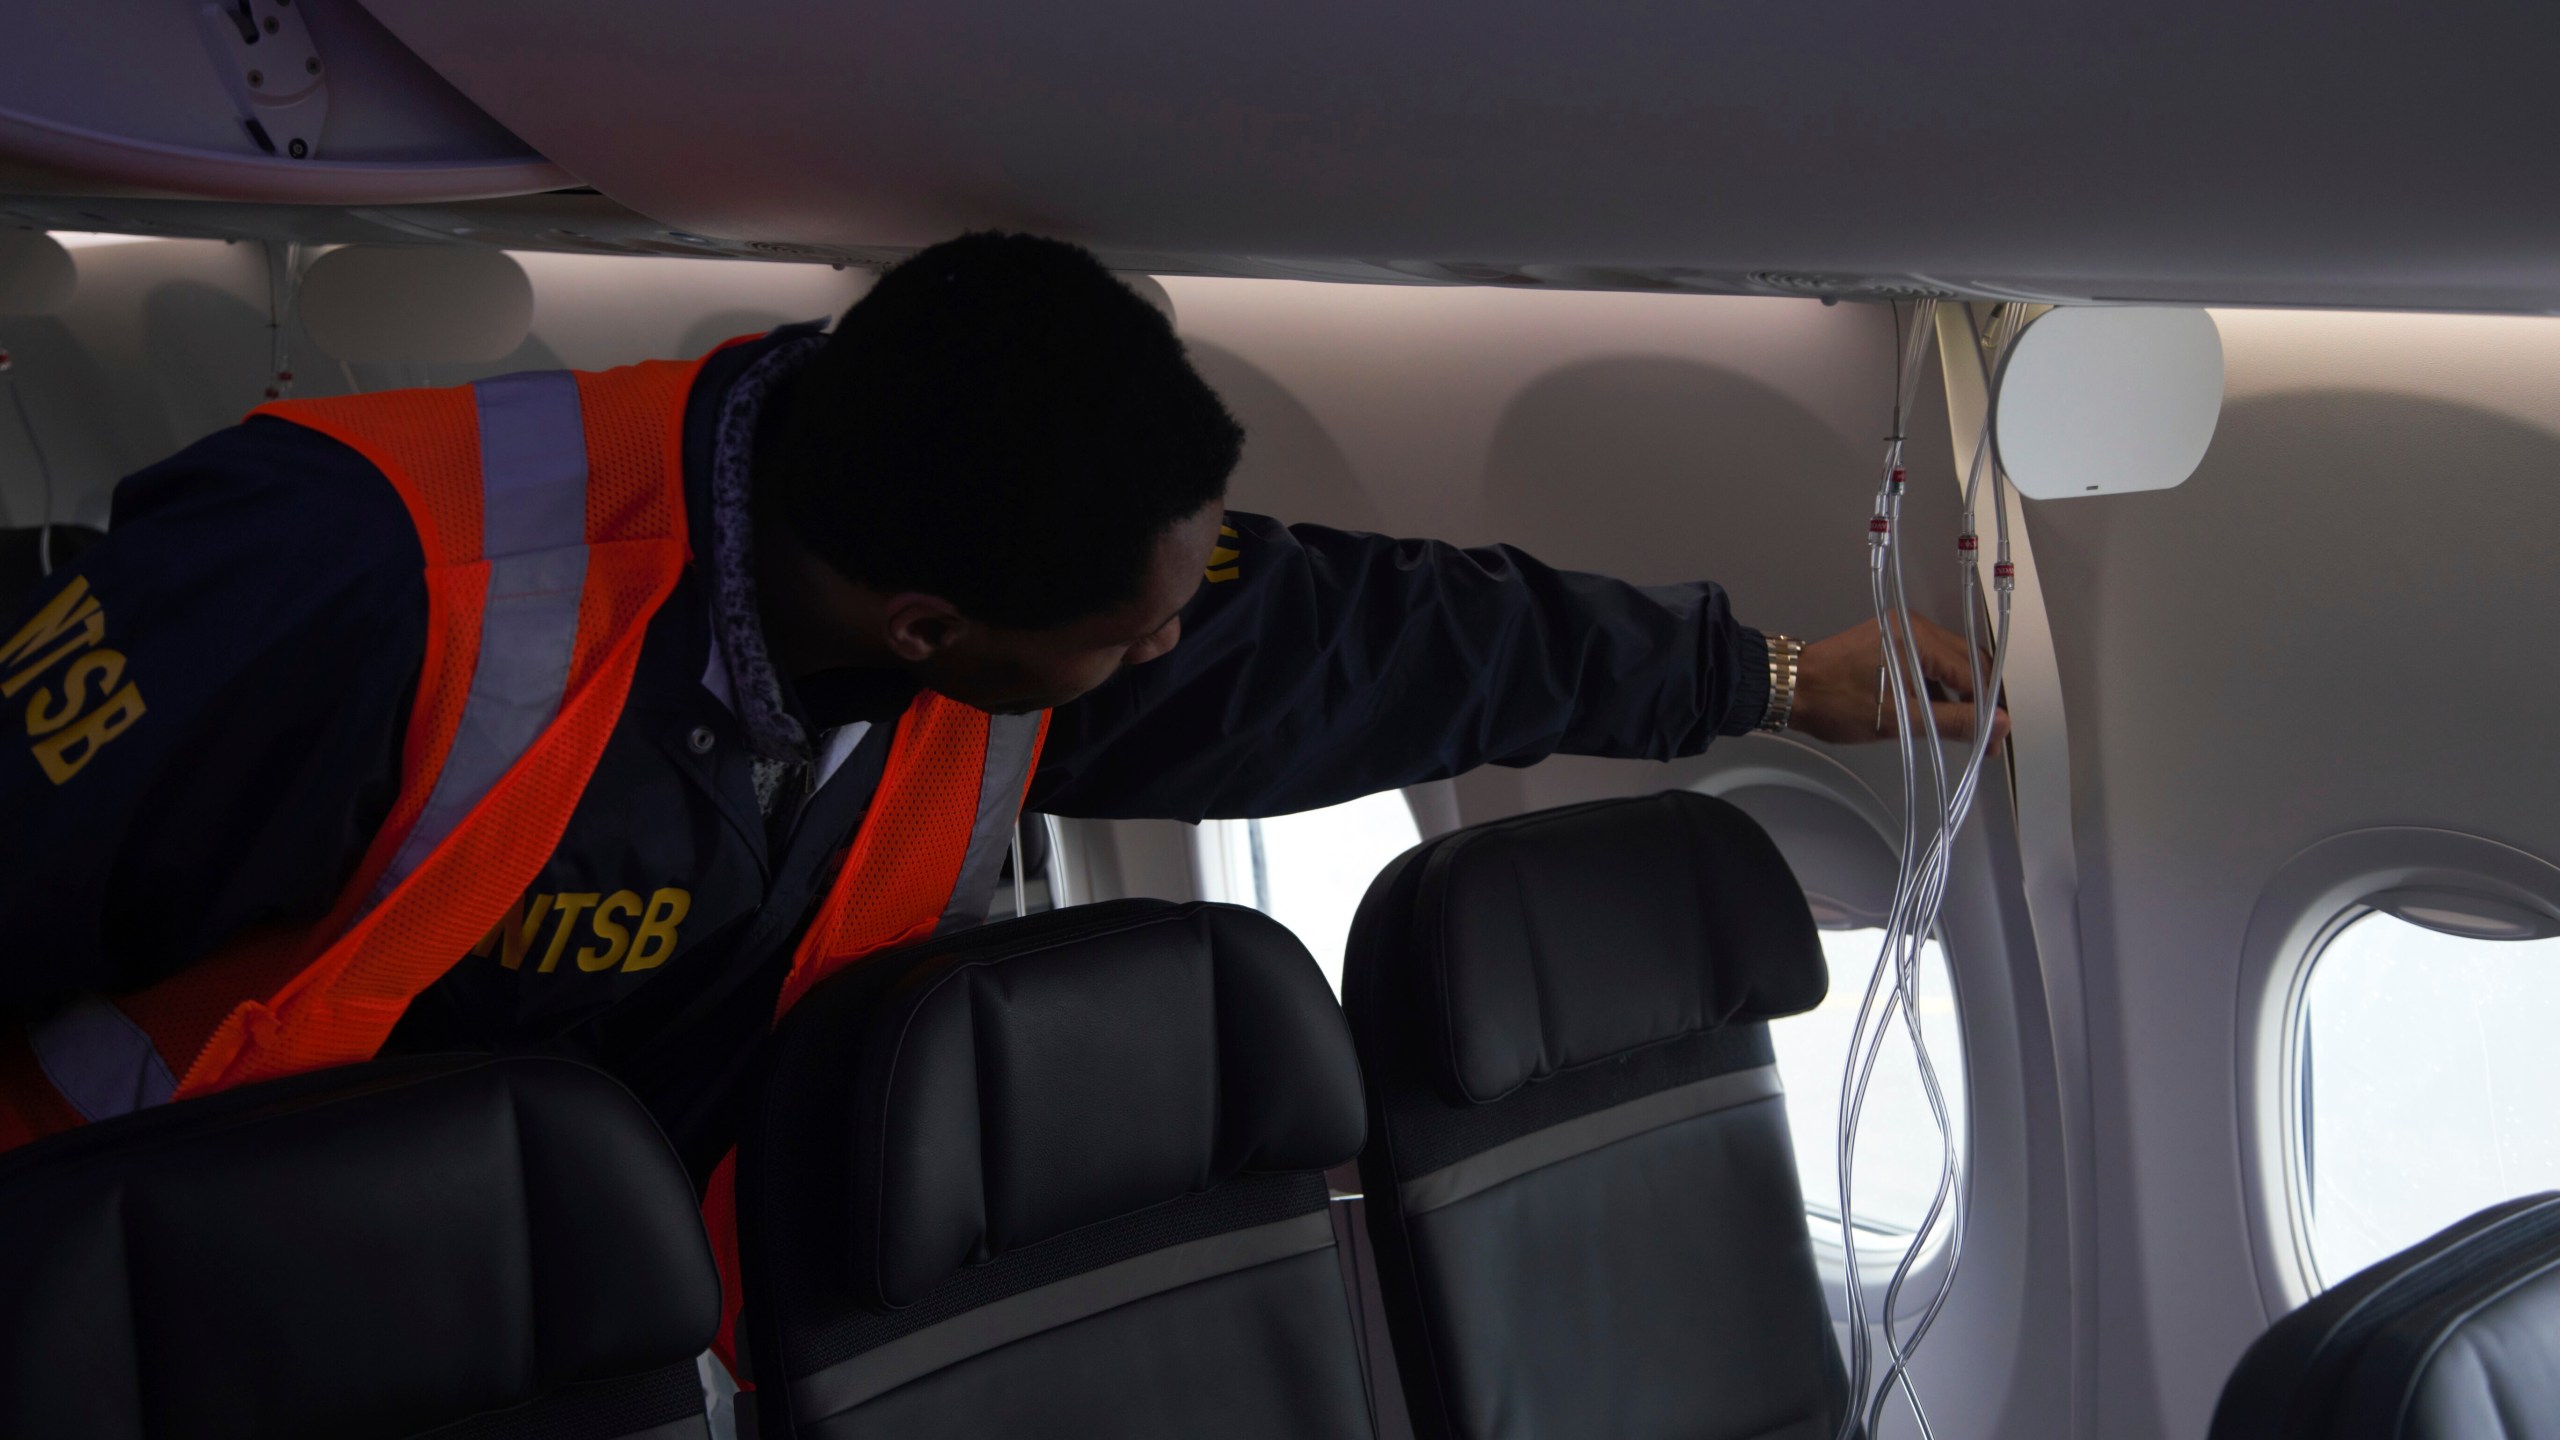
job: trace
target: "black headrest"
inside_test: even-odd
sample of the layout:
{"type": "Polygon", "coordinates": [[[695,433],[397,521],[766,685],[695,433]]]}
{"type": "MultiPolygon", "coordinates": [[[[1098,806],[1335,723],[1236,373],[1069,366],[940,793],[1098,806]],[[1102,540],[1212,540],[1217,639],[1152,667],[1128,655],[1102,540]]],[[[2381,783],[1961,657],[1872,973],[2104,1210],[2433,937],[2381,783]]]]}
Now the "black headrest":
{"type": "Polygon", "coordinates": [[[992,928],[922,959],[869,1009],[853,1091],[855,1233],[880,1303],[903,1306],[963,1266],[1212,1187],[1242,1171],[1318,1171],[1354,1156],[1366,1137],[1358,1068],[1341,1014],[1317,966],[1288,930],[1258,912],[1222,905],[1124,901],[992,928]]]}
{"type": "Polygon", "coordinates": [[[1529,814],[1440,836],[1419,855],[1410,944],[1418,962],[1421,1009],[1454,1101],[1489,1104],[1538,1079],[1737,1020],[1761,1020],[1801,1012],[1820,1004],[1829,983],[1819,938],[1801,889],[1768,836],[1734,805],[1693,793],[1678,791],[1529,814]]]}
{"type": "Polygon", "coordinates": [[[687,1362],[708,1343],[719,1317],[719,1289],[687,1177],[649,1115],[610,1077],[562,1060],[434,1058],[307,1075],[125,1116],[0,1156],[0,1433],[100,1436],[322,1434],[354,1440],[409,1435],[588,1383],[687,1362]]]}
{"type": "Polygon", "coordinates": [[[2357,1272],[2280,1318],[2250,1346],[2227,1381],[2211,1423],[2209,1440],[2337,1440],[2373,1435],[2438,1440],[2444,1437],[2527,1433],[2499,1423],[2499,1416],[2560,1415],[2560,1230],[2560,1193],[2545,1192],[2493,1205],[2357,1272]]]}

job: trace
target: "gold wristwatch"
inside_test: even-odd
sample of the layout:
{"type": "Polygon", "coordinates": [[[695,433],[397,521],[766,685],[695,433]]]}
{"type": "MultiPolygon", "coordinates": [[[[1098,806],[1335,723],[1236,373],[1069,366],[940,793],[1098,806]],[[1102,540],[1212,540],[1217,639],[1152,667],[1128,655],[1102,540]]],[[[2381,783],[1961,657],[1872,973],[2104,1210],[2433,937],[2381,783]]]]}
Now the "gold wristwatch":
{"type": "Polygon", "coordinates": [[[1763,714],[1756,728],[1760,731],[1773,733],[1784,732],[1790,723],[1798,685],[1800,656],[1805,643],[1794,637],[1770,634],[1765,637],[1769,672],[1768,695],[1763,714]]]}

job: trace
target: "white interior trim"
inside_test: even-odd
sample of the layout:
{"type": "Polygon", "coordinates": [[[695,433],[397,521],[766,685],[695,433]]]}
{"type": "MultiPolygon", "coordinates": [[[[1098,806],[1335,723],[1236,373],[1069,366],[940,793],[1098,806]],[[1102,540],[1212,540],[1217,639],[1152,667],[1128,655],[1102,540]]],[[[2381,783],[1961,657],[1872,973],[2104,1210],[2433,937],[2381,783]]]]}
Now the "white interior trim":
{"type": "MultiPolygon", "coordinates": [[[[2015,577],[2004,694],[2013,727],[2006,747],[2026,901],[2042,972],[2064,1123],[2060,1138],[2064,1151],[2074,1325],[2071,1434],[2094,1435],[2096,1423],[2097,1262],[2091,1073],[2078,919],[2078,866],[2073,827],[2070,751],[2058,657],[2020,496],[2004,493],[2015,577]]],[[[1937,310],[1939,351],[1958,486],[1970,472],[1991,394],[1976,307],[1948,303],[1937,310]]],[[[1992,595],[1996,521],[1986,514],[1976,559],[1983,595],[1992,595]]]]}

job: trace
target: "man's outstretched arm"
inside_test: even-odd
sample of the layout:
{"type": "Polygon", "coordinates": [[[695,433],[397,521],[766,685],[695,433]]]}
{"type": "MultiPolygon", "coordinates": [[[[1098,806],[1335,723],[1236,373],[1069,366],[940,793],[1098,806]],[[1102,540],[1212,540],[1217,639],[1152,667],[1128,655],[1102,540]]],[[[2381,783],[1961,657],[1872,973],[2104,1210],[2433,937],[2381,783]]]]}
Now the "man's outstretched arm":
{"type": "Polygon", "coordinates": [[[1033,806],[1068,815],[1184,818],[1289,813],[1491,764],[1528,765],[1555,752],[1664,759],[1701,751],[1716,735],[1745,732],[1760,720],[1768,687],[1763,638],[1733,620],[1724,591],[1709,583],[1649,587],[1549,567],[1508,546],[1474,549],[1303,526],[1233,512],[1207,583],[1184,614],[1181,644],[1058,712],[1031,799],[1033,806]]]}
{"type": "MultiPolygon", "coordinates": [[[[1184,614],[1181,644],[1058,712],[1031,797],[1033,807],[1075,816],[1195,819],[1288,813],[1460,773],[1482,764],[1529,765],[1553,753],[1664,759],[1701,752],[1715,737],[1750,731],[1764,715],[1769,681],[1764,637],[1734,620],[1724,590],[1708,582],[1653,587],[1549,567],[1508,546],[1465,549],[1231,514],[1204,588],[1184,614]]],[[[1792,727],[1828,741],[1882,738],[1873,725],[1879,645],[1872,622],[1805,647],[1792,727]]],[[[1923,668],[1958,700],[1937,705],[1940,730],[1962,735],[1972,714],[1962,639],[1921,621],[1923,668]]]]}

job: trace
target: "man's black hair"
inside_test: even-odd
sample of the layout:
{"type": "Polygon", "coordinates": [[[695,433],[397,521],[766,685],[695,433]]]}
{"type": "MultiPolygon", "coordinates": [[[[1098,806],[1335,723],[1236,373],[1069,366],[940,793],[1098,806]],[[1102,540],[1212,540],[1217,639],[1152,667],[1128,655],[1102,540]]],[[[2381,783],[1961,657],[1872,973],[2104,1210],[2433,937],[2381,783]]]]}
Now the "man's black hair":
{"type": "Polygon", "coordinates": [[[980,622],[1039,629],[1071,623],[1133,600],[1141,593],[1157,539],[1175,522],[1220,499],[1239,456],[1243,431],[1190,364],[1167,319],[1076,245],[1020,234],[974,233],[925,249],[888,272],[852,309],[794,384],[758,488],[758,510],[844,576],[882,591],[935,593],[980,622]]]}

